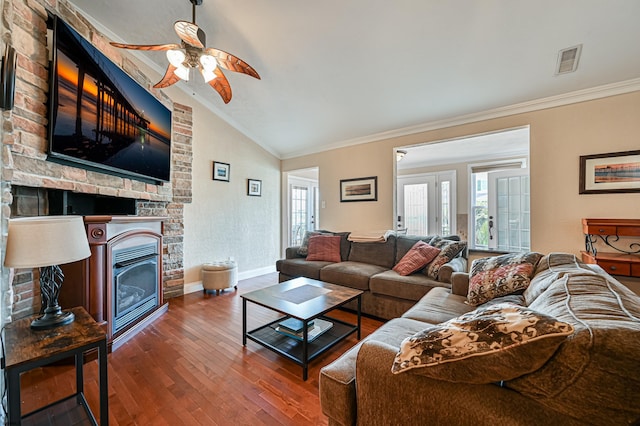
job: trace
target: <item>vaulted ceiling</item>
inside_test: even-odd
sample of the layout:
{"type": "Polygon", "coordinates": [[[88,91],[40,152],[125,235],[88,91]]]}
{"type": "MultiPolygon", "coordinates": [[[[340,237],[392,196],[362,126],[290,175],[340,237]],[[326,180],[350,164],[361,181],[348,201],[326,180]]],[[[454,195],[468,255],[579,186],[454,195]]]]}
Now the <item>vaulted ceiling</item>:
{"type": "MultiPolygon", "coordinates": [[[[616,92],[640,90],[640,0],[537,0],[346,0],[303,1],[299,0],[205,0],[197,10],[197,24],[207,34],[207,45],[235,54],[253,66],[263,78],[259,80],[226,71],[234,96],[228,105],[194,73],[190,82],[177,83],[184,91],[279,158],[284,158],[416,131],[512,106],[599,87],[616,92]],[[555,75],[559,50],[581,44],[582,50],[577,72],[555,75]]],[[[172,28],[175,20],[191,20],[192,6],[189,0],[109,0],[69,0],[108,36],[119,42],[141,44],[171,43],[180,41],[172,28]]],[[[163,52],[130,52],[162,73],[167,63],[163,52]]]]}

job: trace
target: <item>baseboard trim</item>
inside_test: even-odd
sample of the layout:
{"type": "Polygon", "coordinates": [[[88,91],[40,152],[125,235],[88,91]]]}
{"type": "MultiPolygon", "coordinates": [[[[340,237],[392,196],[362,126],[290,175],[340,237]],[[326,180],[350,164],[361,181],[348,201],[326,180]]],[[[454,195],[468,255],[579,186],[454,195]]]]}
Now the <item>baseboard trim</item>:
{"type": "MultiPolygon", "coordinates": [[[[275,265],[266,267],[255,269],[238,273],[238,279],[239,281],[252,278],[263,275],[276,272],[275,265]]],[[[200,292],[204,289],[201,281],[197,281],[190,283],[186,283],[183,288],[184,295],[196,292],[200,292]]]]}
{"type": "Polygon", "coordinates": [[[196,281],[198,282],[189,283],[185,284],[183,288],[183,293],[186,294],[192,293],[200,291],[203,291],[203,286],[202,281],[196,281]]]}
{"type": "Polygon", "coordinates": [[[266,267],[240,272],[238,275],[238,279],[241,280],[252,278],[263,275],[271,273],[276,272],[275,263],[274,265],[266,267]]]}

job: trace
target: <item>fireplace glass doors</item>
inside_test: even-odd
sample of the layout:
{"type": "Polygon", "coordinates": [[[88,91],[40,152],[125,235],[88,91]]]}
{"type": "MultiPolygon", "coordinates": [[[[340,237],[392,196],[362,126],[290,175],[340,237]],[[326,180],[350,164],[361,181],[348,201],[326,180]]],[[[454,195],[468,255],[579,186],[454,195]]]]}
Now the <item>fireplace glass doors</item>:
{"type": "Polygon", "coordinates": [[[159,254],[157,248],[157,244],[153,243],[113,251],[113,315],[114,319],[113,332],[115,334],[148,312],[156,308],[159,302],[157,296],[159,254]]]}

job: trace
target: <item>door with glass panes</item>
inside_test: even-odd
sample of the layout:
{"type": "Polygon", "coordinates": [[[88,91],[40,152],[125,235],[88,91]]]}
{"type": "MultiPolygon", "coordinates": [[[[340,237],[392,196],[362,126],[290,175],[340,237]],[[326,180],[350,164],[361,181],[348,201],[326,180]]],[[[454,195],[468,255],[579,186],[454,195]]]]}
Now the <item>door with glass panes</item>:
{"type": "Polygon", "coordinates": [[[400,176],[396,179],[398,183],[397,192],[397,229],[412,235],[428,235],[432,234],[445,235],[450,235],[455,232],[455,187],[455,171],[445,171],[447,172],[430,173],[415,175],[400,176]]]}
{"type": "Polygon", "coordinates": [[[518,252],[530,250],[531,245],[530,238],[530,227],[529,176],[528,169],[522,168],[521,169],[507,170],[488,173],[487,179],[488,187],[488,227],[489,239],[488,243],[489,249],[494,249],[511,252],[518,252]]]}
{"type": "Polygon", "coordinates": [[[289,178],[289,222],[290,226],[289,233],[289,246],[296,246],[301,244],[306,231],[311,231],[316,229],[318,187],[316,182],[308,181],[300,179],[289,178]]]}

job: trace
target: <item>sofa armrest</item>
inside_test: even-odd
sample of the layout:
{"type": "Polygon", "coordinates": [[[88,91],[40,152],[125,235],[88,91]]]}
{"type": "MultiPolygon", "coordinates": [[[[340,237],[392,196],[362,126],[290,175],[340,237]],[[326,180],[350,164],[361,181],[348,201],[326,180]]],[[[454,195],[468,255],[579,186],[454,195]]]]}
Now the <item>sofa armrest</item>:
{"type": "Polygon", "coordinates": [[[469,282],[469,274],[465,272],[453,272],[451,279],[452,288],[451,286],[451,293],[457,295],[463,296],[467,296],[468,292],[469,282]]]}
{"type": "Polygon", "coordinates": [[[444,283],[451,283],[452,274],[456,272],[467,272],[467,259],[463,257],[458,257],[453,259],[447,263],[441,266],[439,270],[437,280],[444,283]]]}
{"type": "Polygon", "coordinates": [[[298,254],[298,252],[299,246],[294,246],[286,248],[285,254],[285,258],[288,259],[293,259],[303,257],[298,254]]]}
{"type": "Polygon", "coordinates": [[[331,425],[341,425],[348,426],[355,425],[357,412],[356,404],[355,369],[357,354],[363,341],[350,349],[334,361],[321,369],[319,381],[319,397],[321,404],[323,414],[327,416],[331,425]]]}

